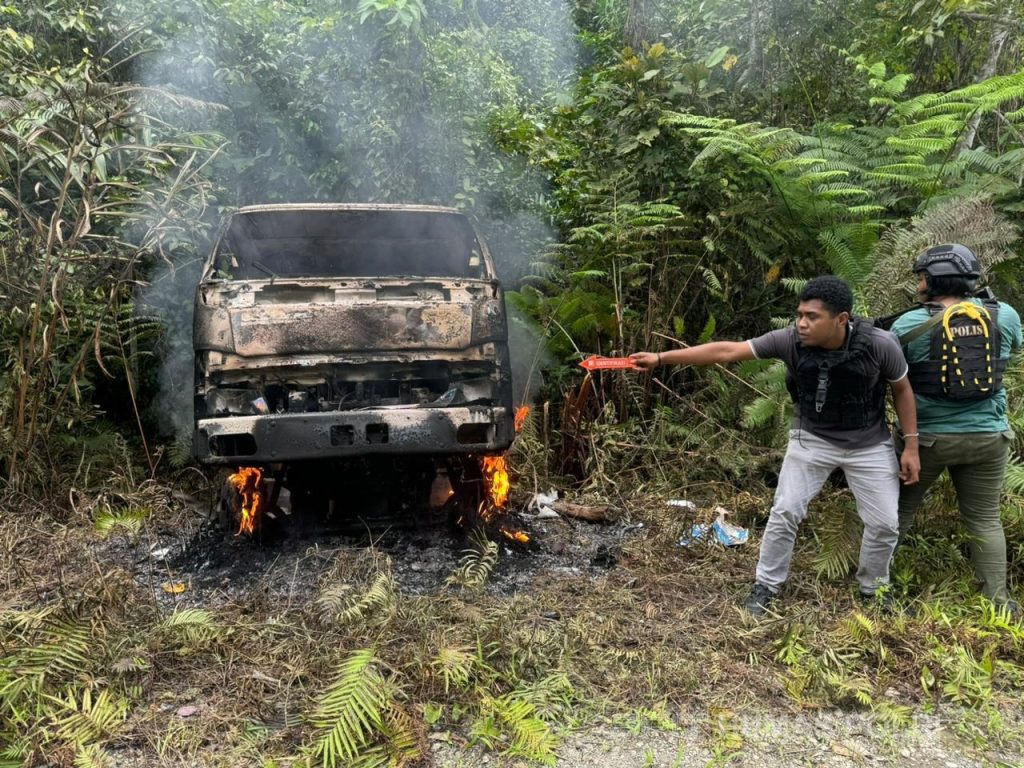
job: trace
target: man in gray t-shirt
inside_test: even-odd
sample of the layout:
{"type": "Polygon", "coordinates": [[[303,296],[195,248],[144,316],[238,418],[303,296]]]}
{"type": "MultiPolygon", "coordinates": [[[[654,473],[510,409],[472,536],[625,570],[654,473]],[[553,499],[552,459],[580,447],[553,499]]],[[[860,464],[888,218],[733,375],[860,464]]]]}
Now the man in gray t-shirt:
{"type": "MultiPolygon", "coordinates": [[[[906,378],[908,367],[897,338],[890,332],[869,326],[865,326],[859,331],[869,336],[869,346],[866,352],[870,359],[863,385],[867,391],[874,391],[884,382],[891,384],[906,378]]],[[[871,421],[860,427],[844,429],[828,423],[822,423],[802,417],[800,400],[794,400],[793,430],[803,429],[835,445],[845,448],[863,448],[878,444],[890,438],[890,433],[883,418],[871,421]]],[[[795,325],[769,332],[748,342],[756,359],[776,358],[782,360],[790,371],[794,370],[797,364],[799,336],[795,325]]],[[[851,338],[847,333],[846,345],[851,338]]]]}
{"type": "MultiPolygon", "coordinates": [[[[907,366],[896,337],[862,320],[851,320],[853,296],[848,285],[838,277],[824,276],[809,281],[799,298],[795,325],[743,342],[716,342],[660,353],[640,352],[630,356],[641,368],[650,369],[661,364],[707,365],[759,358],[780,358],[787,366],[787,385],[795,406],[792,428],[770,516],[762,540],[755,584],[744,606],[754,616],[762,616],[787,578],[798,526],[806,516],[808,505],[834,469],[842,468],[853,493],[864,528],[857,578],[862,598],[870,598],[889,582],[889,564],[898,536],[897,504],[900,478],[909,485],[917,481],[919,466],[916,442],[910,441],[898,463],[885,422],[885,391],[887,383],[902,427],[911,437],[916,431],[916,412],[913,394],[907,379],[907,366]]],[[[892,602],[887,590],[881,592],[885,604],[892,602]]]]}

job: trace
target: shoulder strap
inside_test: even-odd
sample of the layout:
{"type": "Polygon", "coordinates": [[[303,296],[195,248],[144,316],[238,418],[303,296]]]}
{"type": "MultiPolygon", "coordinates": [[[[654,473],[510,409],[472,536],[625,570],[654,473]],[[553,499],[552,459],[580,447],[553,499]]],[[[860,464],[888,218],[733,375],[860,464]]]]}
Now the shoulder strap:
{"type": "Polygon", "coordinates": [[[916,326],[898,337],[901,346],[905,347],[918,338],[927,333],[938,324],[942,322],[944,315],[943,311],[930,316],[929,319],[916,326]]]}
{"type": "Polygon", "coordinates": [[[914,305],[885,316],[870,319],[874,326],[889,331],[896,320],[903,315],[918,308],[920,305],[914,305]]]}
{"type": "Polygon", "coordinates": [[[846,346],[847,352],[852,353],[862,354],[871,349],[871,329],[876,327],[874,321],[868,318],[861,317],[857,316],[852,319],[849,326],[850,337],[846,346]]]}
{"type": "MultiPolygon", "coordinates": [[[[977,305],[966,302],[960,302],[942,309],[931,315],[928,320],[911,329],[898,337],[900,344],[905,347],[915,340],[929,331],[948,317],[959,313],[966,314],[971,313],[972,317],[974,313],[969,311],[972,306],[976,309],[977,305]]],[[[986,301],[981,305],[994,322],[995,318],[992,314],[992,305],[986,301]]],[[[998,302],[995,302],[995,311],[998,311],[998,302]]],[[[935,305],[925,305],[930,307],[935,305]]]]}

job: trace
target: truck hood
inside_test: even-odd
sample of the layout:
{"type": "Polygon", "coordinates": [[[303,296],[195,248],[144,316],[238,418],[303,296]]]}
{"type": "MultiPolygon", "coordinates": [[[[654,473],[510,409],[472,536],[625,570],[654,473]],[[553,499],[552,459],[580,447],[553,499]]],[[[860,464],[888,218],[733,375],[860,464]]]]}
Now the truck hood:
{"type": "Polygon", "coordinates": [[[461,350],[490,341],[504,341],[506,337],[501,292],[496,282],[485,280],[398,280],[348,281],[327,279],[207,282],[198,287],[194,338],[195,350],[217,351],[247,357],[375,352],[413,352],[417,350],[461,350]]]}

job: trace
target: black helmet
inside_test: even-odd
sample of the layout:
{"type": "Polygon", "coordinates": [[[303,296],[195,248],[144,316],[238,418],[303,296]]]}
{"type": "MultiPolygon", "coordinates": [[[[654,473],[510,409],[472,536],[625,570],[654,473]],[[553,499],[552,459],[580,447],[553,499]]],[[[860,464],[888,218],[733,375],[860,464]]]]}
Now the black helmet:
{"type": "Polygon", "coordinates": [[[922,272],[934,277],[945,276],[960,277],[970,280],[975,280],[980,277],[982,270],[980,262],[974,252],[966,246],[959,243],[950,243],[931,247],[921,253],[914,262],[912,270],[916,274],[922,272]]]}

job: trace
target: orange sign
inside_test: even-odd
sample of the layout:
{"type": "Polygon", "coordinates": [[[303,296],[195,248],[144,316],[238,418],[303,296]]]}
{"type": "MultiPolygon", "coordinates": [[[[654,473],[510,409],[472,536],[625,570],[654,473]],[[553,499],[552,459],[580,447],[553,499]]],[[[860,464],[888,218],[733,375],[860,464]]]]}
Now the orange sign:
{"type": "Polygon", "coordinates": [[[640,369],[630,357],[603,357],[594,355],[578,363],[580,366],[589,371],[612,369],[640,369]]]}

